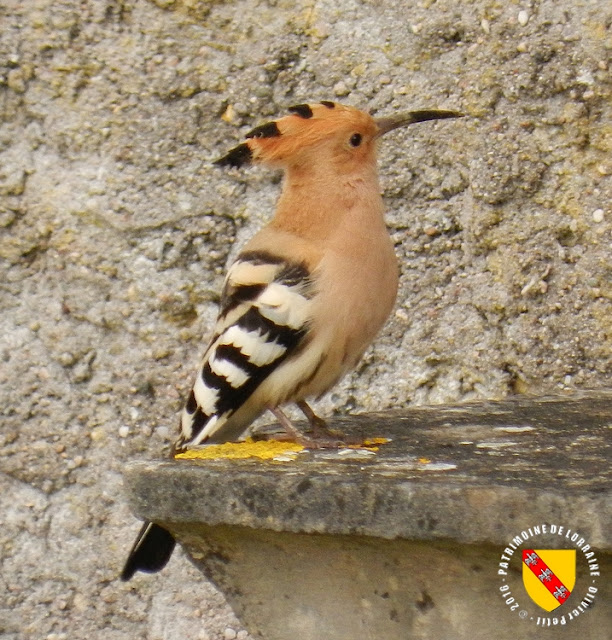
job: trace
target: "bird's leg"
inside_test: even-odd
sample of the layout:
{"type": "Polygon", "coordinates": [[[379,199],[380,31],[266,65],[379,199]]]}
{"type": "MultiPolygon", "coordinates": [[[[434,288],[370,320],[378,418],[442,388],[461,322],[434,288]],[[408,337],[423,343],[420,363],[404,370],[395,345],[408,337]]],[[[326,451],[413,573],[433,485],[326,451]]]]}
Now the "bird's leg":
{"type": "Polygon", "coordinates": [[[294,441],[299,442],[303,435],[293,424],[290,420],[279,407],[270,407],[269,410],[271,411],[285,431],[285,433],[288,437],[290,439],[294,441]]]}
{"type": "Polygon", "coordinates": [[[310,425],[309,431],[313,436],[315,438],[343,438],[342,433],[338,431],[329,428],[325,420],[315,414],[311,407],[303,400],[295,402],[297,406],[304,414],[310,425]]]}
{"type": "MultiPolygon", "coordinates": [[[[288,439],[309,449],[336,448],[340,448],[349,444],[329,430],[322,419],[316,416],[309,406],[304,403],[311,416],[319,422],[319,429],[323,428],[324,432],[317,435],[309,436],[302,433],[294,426],[290,420],[279,407],[268,407],[283,428],[288,439]]],[[[309,420],[311,420],[309,414],[306,414],[309,420]]],[[[304,413],[307,411],[303,409],[304,413]]]]}

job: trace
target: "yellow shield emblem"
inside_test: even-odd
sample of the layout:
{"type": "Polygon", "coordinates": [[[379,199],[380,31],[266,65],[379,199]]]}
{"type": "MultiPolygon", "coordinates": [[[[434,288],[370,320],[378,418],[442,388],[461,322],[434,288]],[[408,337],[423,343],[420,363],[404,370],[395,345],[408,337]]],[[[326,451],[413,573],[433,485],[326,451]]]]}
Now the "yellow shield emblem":
{"type": "Polygon", "coordinates": [[[574,587],[576,579],[576,550],[559,549],[525,549],[523,553],[522,572],[525,589],[532,600],[545,611],[550,612],[556,609],[567,601],[574,587]]]}

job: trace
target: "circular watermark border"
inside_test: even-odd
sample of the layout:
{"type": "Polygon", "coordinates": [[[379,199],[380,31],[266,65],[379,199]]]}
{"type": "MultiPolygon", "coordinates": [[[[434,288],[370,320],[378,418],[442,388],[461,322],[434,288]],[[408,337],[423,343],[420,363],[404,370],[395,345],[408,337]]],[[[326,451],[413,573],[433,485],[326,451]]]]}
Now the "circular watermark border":
{"type": "Polygon", "coordinates": [[[529,621],[540,627],[548,627],[565,626],[587,612],[594,602],[598,591],[597,582],[600,577],[600,569],[596,554],[586,538],[578,532],[562,525],[543,523],[523,530],[513,537],[501,553],[497,571],[500,581],[499,592],[510,612],[514,612],[520,619],[529,621]],[[574,587],[569,598],[561,605],[559,614],[549,614],[533,602],[522,584],[513,573],[514,564],[518,563],[519,574],[522,574],[522,550],[532,548],[538,544],[538,539],[545,539],[544,544],[549,545],[554,541],[556,549],[573,549],[582,552],[576,556],[582,560],[583,578],[574,587]]]}

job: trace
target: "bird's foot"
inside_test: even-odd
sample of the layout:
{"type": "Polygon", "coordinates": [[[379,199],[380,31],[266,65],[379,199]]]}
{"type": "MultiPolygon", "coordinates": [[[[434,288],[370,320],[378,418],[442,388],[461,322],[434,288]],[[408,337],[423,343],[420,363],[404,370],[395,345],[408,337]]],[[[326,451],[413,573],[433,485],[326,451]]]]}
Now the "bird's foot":
{"type": "Polygon", "coordinates": [[[336,430],[330,429],[322,418],[317,416],[304,401],[297,404],[308,418],[310,425],[308,435],[297,429],[286,415],[277,407],[270,409],[283,429],[284,433],[269,434],[271,439],[296,442],[308,449],[337,449],[349,446],[362,444],[362,440],[357,438],[347,436],[336,430]]]}
{"type": "Polygon", "coordinates": [[[296,403],[305,415],[309,422],[309,428],[306,432],[312,435],[313,439],[343,440],[345,436],[341,431],[329,428],[325,420],[315,414],[308,404],[304,400],[296,403]]]}

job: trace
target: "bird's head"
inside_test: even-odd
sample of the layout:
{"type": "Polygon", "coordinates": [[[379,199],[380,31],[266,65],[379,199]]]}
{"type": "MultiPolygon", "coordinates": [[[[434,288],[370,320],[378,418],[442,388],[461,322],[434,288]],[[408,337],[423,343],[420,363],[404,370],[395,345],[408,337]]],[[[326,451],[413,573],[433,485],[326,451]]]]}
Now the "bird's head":
{"type": "Polygon", "coordinates": [[[452,111],[421,111],[405,112],[386,118],[374,118],[368,114],[355,108],[328,101],[318,103],[297,105],[290,108],[290,115],[281,118],[256,127],[247,134],[245,142],[232,149],[215,163],[219,165],[239,167],[253,162],[275,167],[296,169],[312,167],[329,166],[338,174],[349,173],[366,164],[374,164],[377,138],[396,128],[426,120],[461,117],[462,114],[452,111]]]}

